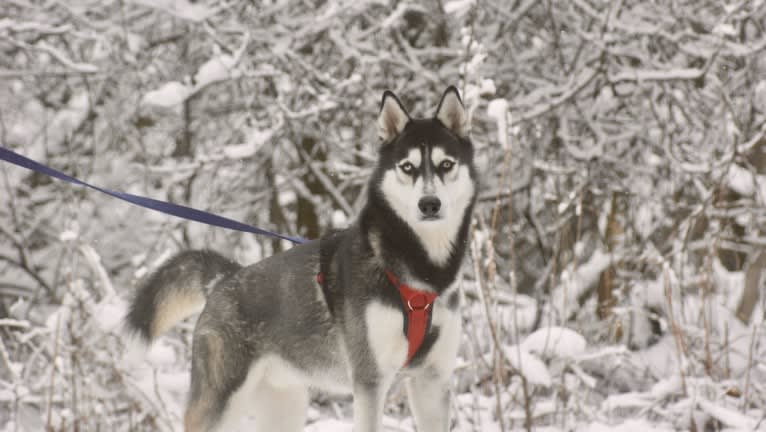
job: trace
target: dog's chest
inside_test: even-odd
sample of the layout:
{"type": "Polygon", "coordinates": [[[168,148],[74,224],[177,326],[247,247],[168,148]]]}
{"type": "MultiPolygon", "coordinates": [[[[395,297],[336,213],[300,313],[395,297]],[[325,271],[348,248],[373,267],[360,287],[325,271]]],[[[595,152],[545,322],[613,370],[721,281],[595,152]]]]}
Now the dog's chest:
{"type": "MultiPolygon", "coordinates": [[[[404,330],[405,319],[401,308],[393,307],[376,301],[369,304],[365,312],[365,322],[367,330],[367,341],[380,371],[393,371],[401,369],[407,358],[409,343],[404,330]]],[[[435,357],[442,358],[455,356],[459,339],[460,325],[460,318],[456,311],[448,309],[443,301],[437,301],[432,308],[431,323],[423,343],[413,359],[413,363],[432,363],[435,357]]]]}

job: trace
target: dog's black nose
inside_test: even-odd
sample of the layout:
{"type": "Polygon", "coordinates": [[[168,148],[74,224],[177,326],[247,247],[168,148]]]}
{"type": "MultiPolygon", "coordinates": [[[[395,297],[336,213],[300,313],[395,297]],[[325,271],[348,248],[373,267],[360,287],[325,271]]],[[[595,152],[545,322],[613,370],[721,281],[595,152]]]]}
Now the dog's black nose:
{"type": "Polygon", "coordinates": [[[424,216],[429,217],[436,216],[439,212],[441,205],[439,198],[432,196],[427,196],[420,199],[418,204],[419,208],[424,216]]]}

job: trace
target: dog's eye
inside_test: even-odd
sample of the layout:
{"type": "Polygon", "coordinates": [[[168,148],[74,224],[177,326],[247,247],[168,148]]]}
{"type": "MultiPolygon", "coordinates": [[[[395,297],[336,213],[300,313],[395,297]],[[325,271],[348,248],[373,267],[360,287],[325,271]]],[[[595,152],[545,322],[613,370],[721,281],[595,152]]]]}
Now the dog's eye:
{"type": "Polygon", "coordinates": [[[442,172],[447,172],[451,170],[454,166],[454,162],[453,162],[449,160],[445,160],[440,163],[439,168],[442,172]]]}
{"type": "Polygon", "coordinates": [[[410,162],[406,162],[400,165],[400,169],[405,173],[407,174],[411,174],[413,172],[414,168],[414,167],[410,162]]]}

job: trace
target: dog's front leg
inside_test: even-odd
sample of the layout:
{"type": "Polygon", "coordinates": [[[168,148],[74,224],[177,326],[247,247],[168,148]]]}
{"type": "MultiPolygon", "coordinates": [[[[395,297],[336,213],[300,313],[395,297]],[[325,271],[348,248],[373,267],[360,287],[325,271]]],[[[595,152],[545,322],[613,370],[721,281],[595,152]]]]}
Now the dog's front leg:
{"type": "Polygon", "coordinates": [[[388,386],[379,381],[372,382],[366,381],[359,381],[354,383],[353,400],[354,432],[382,432],[382,421],[383,409],[388,386]]]}
{"type": "Polygon", "coordinates": [[[450,395],[449,374],[441,373],[435,368],[428,368],[411,377],[405,382],[412,413],[414,417],[418,432],[447,432],[449,425],[449,407],[450,395]]]}

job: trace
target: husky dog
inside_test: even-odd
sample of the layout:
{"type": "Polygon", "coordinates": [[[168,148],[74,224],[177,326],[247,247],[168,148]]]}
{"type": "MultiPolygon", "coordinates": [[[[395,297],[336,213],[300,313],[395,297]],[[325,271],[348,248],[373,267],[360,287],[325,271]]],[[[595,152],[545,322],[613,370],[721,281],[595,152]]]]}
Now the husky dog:
{"type": "Polygon", "coordinates": [[[451,86],[445,91],[433,118],[412,119],[392,91],[384,92],[377,125],[380,138],[379,159],[369,182],[367,203],[355,224],[245,267],[210,251],[184,251],[159,268],[140,288],[125,321],[129,329],[147,343],[184,318],[201,310],[193,336],[190,398],[185,415],[186,432],[232,430],[244,415],[252,415],[258,431],[302,431],[309,398],[309,388],[353,394],[354,432],[381,431],[385,397],[397,374],[405,375],[408,396],[418,432],[449,430],[449,382],[457,353],[461,330],[457,279],[468,241],[468,232],[478,184],[466,113],[457,90],[451,86]]]}

